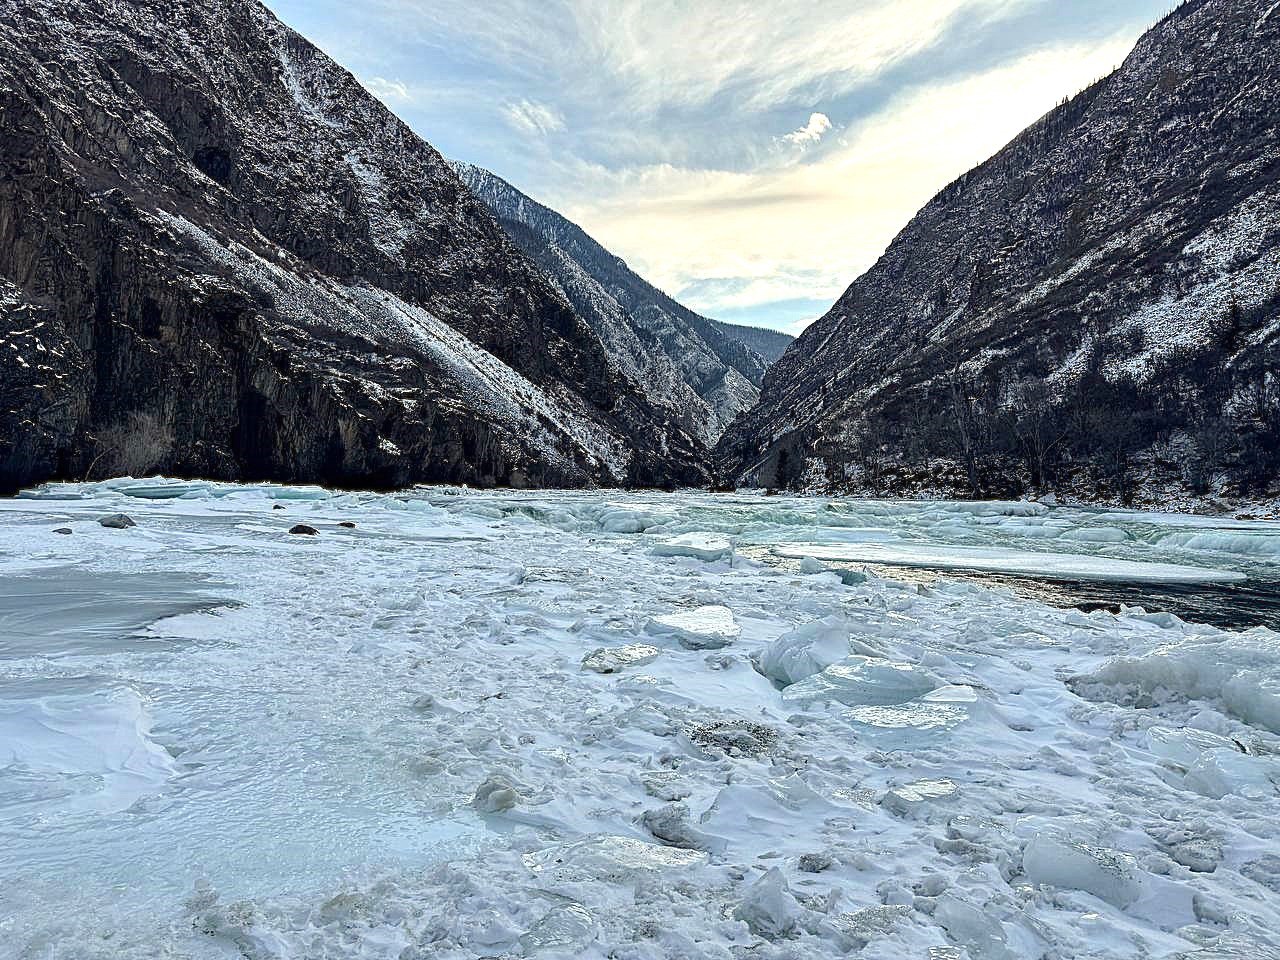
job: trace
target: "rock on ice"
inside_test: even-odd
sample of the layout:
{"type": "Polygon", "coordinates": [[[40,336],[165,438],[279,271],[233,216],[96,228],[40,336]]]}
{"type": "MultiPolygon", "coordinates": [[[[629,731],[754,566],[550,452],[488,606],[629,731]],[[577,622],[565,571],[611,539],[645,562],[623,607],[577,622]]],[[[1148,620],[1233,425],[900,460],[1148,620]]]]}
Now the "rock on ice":
{"type": "Polygon", "coordinates": [[[692,610],[651,618],[646,626],[647,633],[658,636],[672,636],[688,649],[716,649],[729,645],[740,635],[741,629],[729,608],[718,605],[708,605],[692,610]]]}

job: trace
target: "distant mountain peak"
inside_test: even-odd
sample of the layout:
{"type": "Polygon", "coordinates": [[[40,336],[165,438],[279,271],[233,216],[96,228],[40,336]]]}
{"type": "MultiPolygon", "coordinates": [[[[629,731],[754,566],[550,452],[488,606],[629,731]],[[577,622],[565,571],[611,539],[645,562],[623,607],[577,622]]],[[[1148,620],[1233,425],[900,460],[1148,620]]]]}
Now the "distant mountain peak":
{"type": "Polygon", "coordinates": [[[578,311],[587,319],[626,374],[639,383],[653,400],[681,413],[683,426],[712,445],[731,421],[755,403],[766,368],[791,338],[719,323],[691,311],[634,273],[622,258],[610,252],[580,228],[550,208],[535,201],[498,176],[476,165],[452,161],[462,180],[489,206],[517,244],[550,275],[578,311]]]}

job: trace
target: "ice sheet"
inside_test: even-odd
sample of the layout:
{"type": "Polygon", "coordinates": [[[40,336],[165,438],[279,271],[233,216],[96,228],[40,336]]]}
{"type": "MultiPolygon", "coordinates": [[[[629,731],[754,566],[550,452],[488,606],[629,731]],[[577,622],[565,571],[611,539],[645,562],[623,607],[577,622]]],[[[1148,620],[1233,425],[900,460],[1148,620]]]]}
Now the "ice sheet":
{"type": "Polygon", "coordinates": [[[810,557],[815,559],[949,570],[971,570],[1069,580],[1085,580],[1139,583],[1198,584],[1243,582],[1248,576],[1240,571],[1135,561],[1068,553],[1033,552],[965,546],[900,542],[896,543],[804,544],[781,544],[773,549],[778,556],[800,559],[810,557]]]}
{"type": "Polygon", "coordinates": [[[1236,567],[1265,584],[1269,552],[1227,553],[1228,540],[1169,543],[1178,531],[1271,537],[1272,529],[1057,508],[1033,503],[951,504],[644,493],[473,491],[445,488],[382,495],[148,479],[59,487],[0,503],[0,953],[58,960],[530,956],[604,958],[952,958],[1269,956],[1280,950],[1279,638],[1266,629],[1234,634],[1171,616],[1054,609],[1005,590],[943,579],[928,586],[831,574],[768,553],[783,543],[836,551],[927,549],[937,554],[1060,557],[1064,570],[1174,564],[1203,577],[1236,567]],[[734,557],[661,556],[653,547],[689,534],[733,543],[734,557]],[[109,531],[96,518],[121,511],[138,525],[109,531]],[[835,663],[821,696],[796,695],[835,663]],[[304,539],[285,532],[300,521],[320,531],[304,539]]]}

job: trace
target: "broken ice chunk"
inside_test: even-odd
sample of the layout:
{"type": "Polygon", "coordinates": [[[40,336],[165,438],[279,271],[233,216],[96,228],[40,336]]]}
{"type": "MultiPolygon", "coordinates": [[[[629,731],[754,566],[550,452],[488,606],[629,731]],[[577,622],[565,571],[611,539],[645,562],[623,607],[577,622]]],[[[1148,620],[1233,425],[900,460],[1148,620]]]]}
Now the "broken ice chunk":
{"type": "Polygon", "coordinates": [[[716,854],[722,854],[727,845],[725,839],[704,833],[690,823],[690,811],[684,803],[670,803],[645,811],[637,821],[656,838],[672,846],[689,850],[698,850],[716,854]]]}
{"type": "Polygon", "coordinates": [[[820,700],[833,700],[850,705],[897,705],[916,699],[941,686],[943,681],[918,665],[876,657],[855,655],[828,666],[820,672],[788,687],[782,694],[786,702],[804,702],[820,700]]]}
{"type": "Polygon", "coordinates": [[[839,617],[828,617],[807,623],[780,636],[767,647],[760,656],[758,670],[766,677],[784,686],[799,682],[850,656],[850,631],[847,621],[839,617]]]}
{"type": "Polygon", "coordinates": [[[795,932],[799,921],[804,916],[804,909],[792,894],[784,877],[778,868],[774,867],[749,887],[741,901],[733,910],[734,919],[744,921],[755,935],[770,939],[785,937],[795,932]]]}
{"type": "Polygon", "coordinates": [[[939,803],[954,800],[959,791],[957,786],[951,779],[925,779],[898,786],[890,789],[881,802],[886,809],[903,817],[913,817],[927,812],[929,807],[939,803]]]}
{"type": "Polygon", "coordinates": [[[484,813],[495,813],[504,811],[513,807],[522,799],[515,784],[500,774],[494,774],[485,780],[476,790],[471,803],[478,810],[484,813]]]}
{"type": "Polygon", "coordinates": [[[646,644],[629,644],[621,647],[611,648],[599,648],[590,652],[583,658],[582,669],[604,674],[616,673],[627,667],[642,666],[655,660],[660,654],[659,648],[646,644]]]}
{"type": "Polygon", "coordinates": [[[651,551],[653,555],[663,557],[686,557],[708,562],[720,560],[732,555],[732,546],[728,540],[723,537],[706,533],[685,533],[655,545],[651,551]]]}
{"type": "Polygon", "coordinates": [[[941,687],[913,701],[904,704],[884,706],[856,706],[845,712],[844,717],[872,738],[879,749],[913,749],[923,742],[948,733],[972,718],[977,713],[980,703],[976,691],[971,687],[963,685],[949,685],[941,687]]]}
{"type": "Polygon", "coordinates": [[[1233,744],[1231,748],[1218,748],[1205,751],[1187,771],[1184,780],[1185,785],[1201,795],[1215,799],[1239,793],[1249,796],[1275,797],[1280,790],[1280,766],[1266,758],[1250,756],[1240,752],[1233,744]]]}
{"type": "Polygon", "coordinates": [[[1135,657],[1111,659],[1093,672],[1076,679],[1075,683],[1086,689],[1093,686],[1105,688],[1096,695],[1108,697],[1107,688],[1123,689],[1133,687],[1160,700],[1175,696],[1191,700],[1220,698],[1228,713],[1246,722],[1280,733],[1280,636],[1267,629],[1234,634],[1206,633],[1186,637],[1135,657]]]}
{"type": "Polygon", "coordinates": [[[1208,731],[1191,728],[1173,728],[1155,725],[1149,729],[1146,736],[1149,749],[1155,755],[1185,768],[1192,766],[1206,750],[1221,749],[1239,752],[1238,746],[1230,739],[1208,731]]]}
{"type": "Polygon", "coordinates": [[[1023,854],[1023,872],[1032,882],[1087,892],[1120,908],[1127,906],[1137,900],[1142,893],[1145,877],[1133,856],[1105,847],[1091,845],[1072,839],[1041,832],[1028,843],[1023,854]]]}
{"type": "Polygon", "coordinates": [[[878,937],[892,933],[895,928],[911,914],[911,907],[899,904],[870,906],[833,918],[833,924],[838,930],[852,941],[851,946],[855,949],[863,949],[878,937]]]}
{"type": "Polygon", "coordinates": [[[835,574],[845,586],[854,586],[865,582],[869,579],[867,575],[860,571],[828,564],[812,557],[804,557],[799,563],[799,572],[803,574],[835,574]]]}
{"type": "Polygon", "coordinates": [[[680,644],[688,649],[716,649],[729,645],[740,635],[741,629],[729,608],[718,605],[710,605],[653,618],[646,624],[646,631],[652,635],[674,637],[680,644]]]}
{"type": "Polygon", "coordinates": [[[578,956],[596,937],[597,930],[594,919],[589,911],[579,903],[569,902],[553,907],[524,934],[518,939],[526,956],[537,955],[544,952],[557,956],[578,956]]]}
{"type": "Polygon", "coordinates": [[[934,917],[951,938],[963,945],[974,960],[1013,960],[1014,954],[1010,951],[1003,926],[999,921],[974,905],[963,901],[948,893],[940,898],[934,912],[934,917]]]}

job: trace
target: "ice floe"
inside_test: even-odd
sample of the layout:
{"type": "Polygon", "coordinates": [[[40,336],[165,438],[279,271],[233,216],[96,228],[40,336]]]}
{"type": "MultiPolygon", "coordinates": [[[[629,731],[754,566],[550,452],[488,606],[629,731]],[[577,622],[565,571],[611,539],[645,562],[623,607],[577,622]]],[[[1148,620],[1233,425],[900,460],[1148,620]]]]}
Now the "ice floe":
{"type": "Polygon", "coordinates": [[[687,557],[708,562],[723,559],[732,555],[732,546],[726,538],[712,534],[686,533],[658,543],[651,549],[654,556],[677,557],[687,557]]]}
{"type": "Polygon", "coordinates": [[[969,570],[1008,574],[1019,574],[1061,579],[1149,583],[1201,584],[1243,582],[1248,576],[1240,571],[1128,560],[1102,556],[904,542],[894,543],[866,542],[833,544],[781,544],[773,549],[777,556],[962,571],[969,570]]]}

